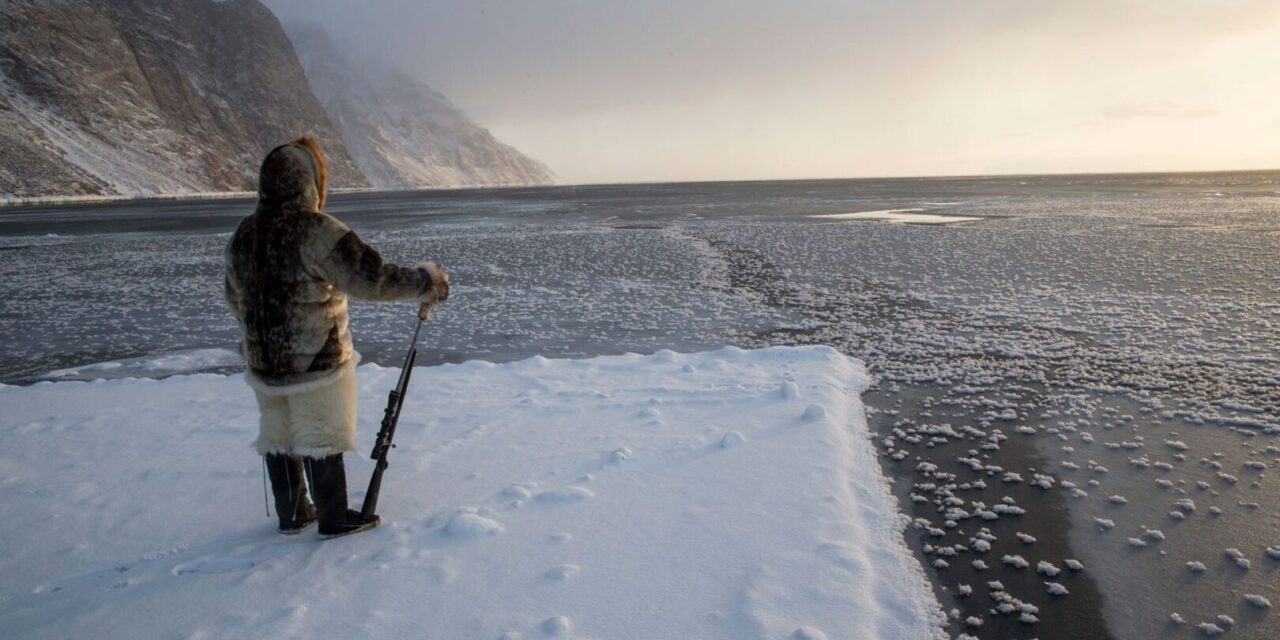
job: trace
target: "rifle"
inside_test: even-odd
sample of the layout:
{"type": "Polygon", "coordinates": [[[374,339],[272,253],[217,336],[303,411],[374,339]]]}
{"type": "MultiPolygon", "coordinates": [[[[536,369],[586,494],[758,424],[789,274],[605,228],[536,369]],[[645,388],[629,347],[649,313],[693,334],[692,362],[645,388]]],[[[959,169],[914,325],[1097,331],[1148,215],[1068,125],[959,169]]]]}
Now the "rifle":
{"type": "Polygon", "coordinates": [[[371,456],[376,464],[362,505],[361,514],[366,521],[375,515],[383,475],[388,465],[387,456],[390,449],[395,447],[393,440],[411,373],[416,358],[418,337],[423,323],[429,316],[436,301],[423,303],[418,314],[418,321],[414,331],[409,351],[406,355],[399,379],[394,389],[390,391],[388,401],[371,456]]]}

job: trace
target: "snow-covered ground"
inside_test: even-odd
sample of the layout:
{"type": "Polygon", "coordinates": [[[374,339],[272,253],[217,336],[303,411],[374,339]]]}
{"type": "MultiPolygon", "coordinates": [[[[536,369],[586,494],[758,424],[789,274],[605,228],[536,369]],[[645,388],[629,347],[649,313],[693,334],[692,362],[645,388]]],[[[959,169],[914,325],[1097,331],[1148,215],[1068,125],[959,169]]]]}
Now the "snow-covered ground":
{"type": "MultiPolygon", "coordinates": [[[[931,638],[940,635],[940,612],[919,565],[904,546],[901,520],[868,440],[860,393],[869,382],[861,363],[824,346],[680,355],[669,351],[578,360],[531,359],[500,365],[480,362],[416,369],[379,508],[386,524],[370,533],[332,541],[278,536],[264,511],[261,469],[250,448],[257,418],[252,395],[239,376],[198,375],[0,387],[4,516],[0,521],[0,626],[8,637],[53,638],[234,637],[623,638],[931,638]]],[[[399,371],[368,364],[360,368],[361,448],[371,444],[384,400],[399,371]]],[[[353,499],[359,497],[371,465],[353,454],[348,463],[353,499]]]]}

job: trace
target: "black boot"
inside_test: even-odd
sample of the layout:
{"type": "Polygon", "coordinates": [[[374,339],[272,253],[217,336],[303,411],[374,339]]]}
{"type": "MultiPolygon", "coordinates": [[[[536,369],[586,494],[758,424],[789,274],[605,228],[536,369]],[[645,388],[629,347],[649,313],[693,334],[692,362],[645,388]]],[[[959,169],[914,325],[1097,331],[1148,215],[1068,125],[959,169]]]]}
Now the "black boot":
{"type": "Polygon", "coordinates": [[[376,515],[366,521],[359,512],[348,509],[345,469],[342,454],[336,454],[322,458],[305,458],[305,466],[313,497],[317,508],[319,523],[318,536],[323,539],[347,535],[374,528],[380,523],[380,518],[376,515]]]}
{"type": "Polygon", "coordinates": [[[281,454],[266,454],[264,458],[274,496],[279,525],[279,532],[286,535],[295,535],[308,529],[316,523],[316,513],[308,497],[302,461],[297,458],[281,454]]]}

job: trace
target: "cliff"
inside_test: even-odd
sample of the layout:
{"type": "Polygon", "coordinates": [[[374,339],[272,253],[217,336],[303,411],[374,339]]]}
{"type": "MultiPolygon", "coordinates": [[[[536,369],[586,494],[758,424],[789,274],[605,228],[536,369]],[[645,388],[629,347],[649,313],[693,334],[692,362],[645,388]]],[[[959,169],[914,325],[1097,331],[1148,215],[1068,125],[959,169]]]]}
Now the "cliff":
{"type": "Polygon", "coordinates": [[[376,188],[397,189],[446,185],[460,186],[553,184],[554,176],[546,166],[498,140],[451,103],[444,95],[402,71],[370,61],[356,61],[339,50],[325,33],[311,26],[287,27],[313,90],[338,130],[357,164],[376,188]]]}
{"type": "Polygon", "coordinates": [[[308,45],[306,59],[315,82],[309,82],[293,44],[274,14],[257,0],[0,0],[0,197],[174,194],[254,190],[258,164],[265,151],[304,132],[318,137],[330,158],[331,186],[396,188],[452,185],[549,183],[547,169],[498,141],[425,85],[386,69],[364,74],[334,50],[308,45]]]}

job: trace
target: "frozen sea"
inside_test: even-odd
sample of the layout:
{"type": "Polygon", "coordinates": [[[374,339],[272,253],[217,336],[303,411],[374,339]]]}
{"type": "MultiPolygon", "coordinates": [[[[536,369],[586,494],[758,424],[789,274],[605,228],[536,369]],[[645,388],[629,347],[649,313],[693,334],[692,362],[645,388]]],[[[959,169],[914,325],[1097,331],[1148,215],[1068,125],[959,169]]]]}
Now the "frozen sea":
{"type": "MultiPolygon", "coordinates": [[[[1217,629],[1239,639],[1278,637],[1280,593],[1280,284],[1280,172],[712,183],[338,194],[328,208],[394,260],[436,259],[446,264],[456,285],[432,323],[419,363],[704,350],[722,346],[829,344],[864,360],[879,382],[865,397],[881,461],[909,518],[908,540],[955,619],[949,632],[984,638],[1198,638],[1217,629]]],[[[6,383],[234,370],[236,329],[221,301],[221,251],[229,233],[254,204],[244,200],[180,200],[0,209],[0,340],[5,345],[0,380],[6,383]]],[[[412,327],[412,304],[352,304],[352,329],[366,361],[397,365],[412,327]]]]}

